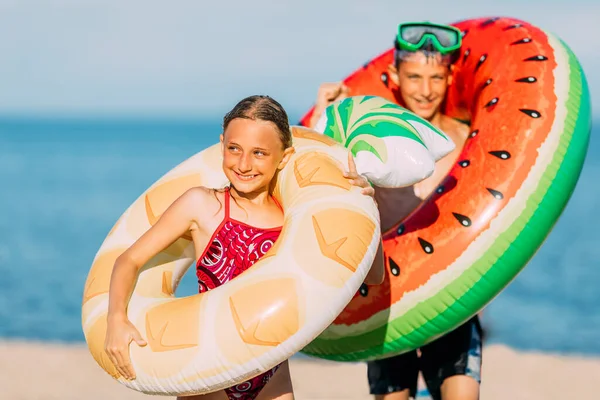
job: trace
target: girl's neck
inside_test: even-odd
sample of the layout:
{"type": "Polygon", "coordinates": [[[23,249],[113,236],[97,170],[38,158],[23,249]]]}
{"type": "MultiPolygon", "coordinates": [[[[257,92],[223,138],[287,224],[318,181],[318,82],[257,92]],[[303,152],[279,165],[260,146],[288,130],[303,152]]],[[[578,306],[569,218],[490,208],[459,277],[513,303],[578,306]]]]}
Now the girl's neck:
{"type": "Polygon", "coordinates": [[[256,205],[261,205],[265,204],[269,202],[269,193],[268,189],[260,189],[256,191],[248,193],[240,193],[231,185],[229,190],[231,197],[238,201],[247,202],[256,205]]]}

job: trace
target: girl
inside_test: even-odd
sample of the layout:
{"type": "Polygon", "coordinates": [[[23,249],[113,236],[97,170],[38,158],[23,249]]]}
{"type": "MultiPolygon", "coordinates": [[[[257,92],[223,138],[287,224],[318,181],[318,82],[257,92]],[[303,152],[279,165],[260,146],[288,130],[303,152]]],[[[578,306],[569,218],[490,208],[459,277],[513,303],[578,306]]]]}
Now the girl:
{"type": "MultiPolygon", "coordinates": [[[[147,344],[127,317],[127,304],[139,269],[153,257],[187,232],[191,232],[198,260],[197,271],[200,292],[207,291],[228,281],[253,265],[268,249],[268,245],[278,238],[283,222],[283,210],[268,190],[277,173],[285,166],[294,152],[287,114],[280,104],[268,96],[251,96],[241,101],[224,117],[221,141],[223,152],[223,170],[230,183],[230,187],[220,190],[197,187],[190,189],[177,199],[148,231],[116,260],[110,283],[108,320],[105,350],[121,375],[128,379],[136,379],[129,357],[129,345],[133,340],[142,347],[147,344]],[[229,251],[213,252],[210,245],[217,240],[229,251]],[[232,246],[236,251],[234,264],[229,258],[232,246]]],[[[287,360],[271,370],[231,388],[201,396],[192,396],[185,399],[217,400],[294,399],[287,360]]],[[[361,187],[364,194],[373,196],[373,190],[365,179],[357,174],[351,156],[349,156],[349,170],[345,175],[351,183],[361,187]]],[[[367,276],[367,282],[380,283],[383,276],[383,263],[367,276]]]]}

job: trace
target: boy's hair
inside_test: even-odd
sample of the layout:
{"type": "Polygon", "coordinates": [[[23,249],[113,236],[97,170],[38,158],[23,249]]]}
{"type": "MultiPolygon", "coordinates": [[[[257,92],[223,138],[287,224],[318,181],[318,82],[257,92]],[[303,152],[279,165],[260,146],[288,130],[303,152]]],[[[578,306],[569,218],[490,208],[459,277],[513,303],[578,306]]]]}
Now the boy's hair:
{"type": "MultiPolygon", "coordinates": [[[[419,50],[417,52],[422,52],[426,56],[427,60],[434,60],[440,58],[440,62],[448,65],[448,68],[457,61],[460,54],[458,50],[450,54],[443,55],[436,50],[431,42],[432,41],[427,41],[425,45],[419,50]]],[[[416,53],[416,52],[400,49],[398,43],[396,39],[394,39],[394,64],[397,69],[401,62],[410,57],[411,55],[416,53]]]]}

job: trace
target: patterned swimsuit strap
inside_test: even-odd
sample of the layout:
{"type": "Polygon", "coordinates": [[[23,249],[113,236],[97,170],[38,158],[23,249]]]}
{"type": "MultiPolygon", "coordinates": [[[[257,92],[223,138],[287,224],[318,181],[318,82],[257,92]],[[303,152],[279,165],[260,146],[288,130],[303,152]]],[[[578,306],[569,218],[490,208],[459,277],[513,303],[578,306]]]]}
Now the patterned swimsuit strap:
{"type": "Polygon", "coordinates": [[[283,208],[279,202],[275,197],[276,196],[271,195],[271,197],[275,203],[278,208],[283,212],[283,208]]]}

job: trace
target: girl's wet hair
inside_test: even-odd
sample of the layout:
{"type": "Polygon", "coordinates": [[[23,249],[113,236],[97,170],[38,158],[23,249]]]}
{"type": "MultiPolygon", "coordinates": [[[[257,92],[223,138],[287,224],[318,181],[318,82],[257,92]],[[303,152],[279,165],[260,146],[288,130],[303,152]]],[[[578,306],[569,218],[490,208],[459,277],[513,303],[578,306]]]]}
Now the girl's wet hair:
{"type": "Polygon", "coordinates": [[[292,146],[292,137],[287,113],[280,103],[266,95],[254,95],[245,98],[239,102],[224,116],[223,123],[223,132],[227,129],[229,123],[235,119],[240,118],[248,119],[258,121],[265,121],[273,123],[279,132],[280,138],[283,144],[284,149],[292,146]]]}

